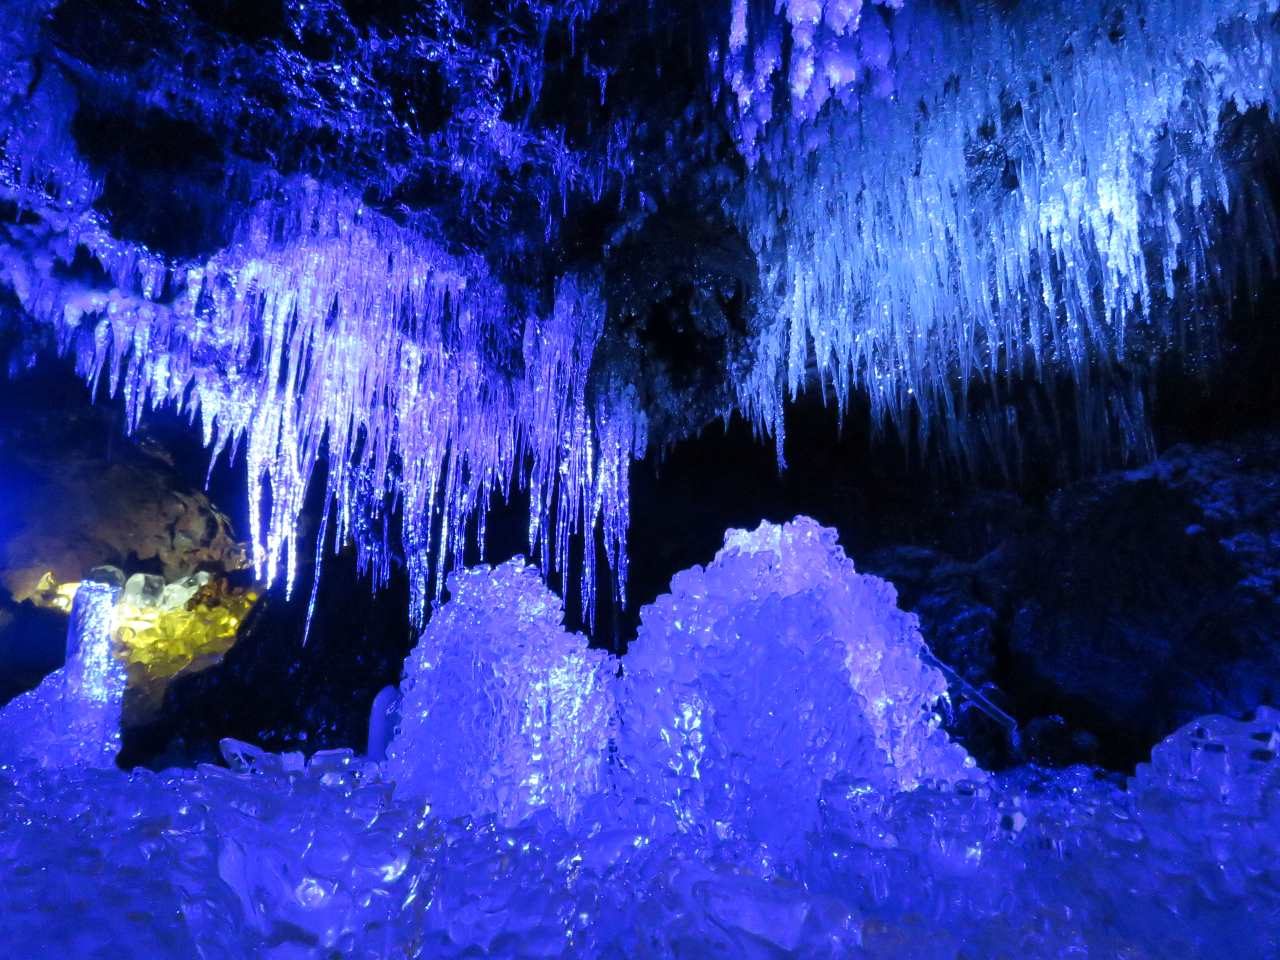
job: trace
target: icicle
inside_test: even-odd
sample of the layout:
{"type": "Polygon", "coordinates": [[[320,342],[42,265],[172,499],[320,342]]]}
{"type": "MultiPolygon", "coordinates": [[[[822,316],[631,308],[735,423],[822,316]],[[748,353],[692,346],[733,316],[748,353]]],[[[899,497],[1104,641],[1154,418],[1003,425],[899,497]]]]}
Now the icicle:
{"type": "MultiPolygon", "coordinates": [[[[767,433],[782,424],[776,386],[784,376],[793,395],[813,369],[842,406],[851,387],[868,391],[877,420],[910,423],[909,409],[958,438],[966,427],[955,420],[953,394],[967,383],[1063,373],[1078,381],[1090,362],[1125,359],[1136,346],[1132,328],[1153,323],[1176,295],[1199,296],[1221,257],[1240,256],[1212,243],[1231,198],[1215,119],[1229,106],[1239,111],[1280,106],[1280,84],[1271,70],[1280,40],[1269,16],[1274,5],[1245,0],[1192,4],[1177,0],[1089,0],[1063,5],[978,5],[947,13],[925,3],[795,0],[732,0],[726,46],[715,53],[741,153],[751,166],[744,189],[725,202],[757,252],[762,290],[774,292],[765,341],[757,346],[757,369],[739,386],[741,407],[767,433]],[[774,112],[775,90],[785,85],[788,110],[774,112]],[[1173,276],[1186,268],[1191,286],[1175,291],[1173,276]]],[[[1210,339],[1205,312],[1183,309],[1171,318],[1183,335],[1210,339]]],[[[1269,257],[1274,236],[1249,255],[1269,257]]]]}

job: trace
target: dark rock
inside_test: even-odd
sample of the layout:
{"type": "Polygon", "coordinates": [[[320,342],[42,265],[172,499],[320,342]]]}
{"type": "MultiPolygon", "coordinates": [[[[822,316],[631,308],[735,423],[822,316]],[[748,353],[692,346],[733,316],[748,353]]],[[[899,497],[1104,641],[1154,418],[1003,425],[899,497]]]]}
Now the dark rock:
{"type": "Polygon", "coordinates": [[[408,618],[407,580],[397,575],[383,591],[375,593],[366,578],[359,577],[351,551],[326,561],[309,634],[305,634],[308,594],[302,586],[289,600],[281,587],[269,591],[242,625],[234,647],[214,666],[171,683],[157,718],[143,727],[125,730],[120,762],[124,766],[147,765],[158,768],[176,763],[218,762],[220,740],[227,737],[248,741],[273,751],[365,748],[372,702],[383,687],[400,683],[404,659],[415,642],[408,618]]]}
{"type": "Polygon", "coordinates": [[[987,768],[1000,768],[1012,762],[1014,746],[1010,729],[991,708],[1007,713],[1007,698],[992,681],[997,674],[998,613],[981,599],[973,564],[960,563],[940,551],[924,547],[904,546],[880,550],[867,557],[864,568],[892,582],[898,590],[899,605],[919,616],[921,630],[934,656],[962,682],[951,681],[953,708],[946,727],[987,768]]]}
{"type": "MultiPolygon", "coordinates": [[[[1042,508],[1009,502],[1005,537],[977,562],[963,562],[941,550],[899,546],[869,555],[866,568],[895,582],[904,607],[918,613],[924,635],[937,657],[1021,724],[1020,750],[1007,752],[978,709],[961,701],[950,728],[989,767],[1020,758],[1050,765],[1097,761],[1125,770],[1146,757],[1152,745],[1199,714],[1243,715],[1280,697],[1280,510],[1280,437],[1262,434],[1229,445],[1173,448],[1151,465],[1071,485],[1049,498],[1042,508]]],[[[936,538],[962,551],[972,528],[969,518],[989,513],[998,531],[1001,510],[987,510],[994,498],[979,494],[975,507],[955,509],[936,538]]]]}
{"type": "Polygon", "coordinates": [[[1076,764],[1096,765],[1099,761],[1100,745],[1097,738],[1090,732],[1073,727],[1061,716],[1052,715],[1033,718],[1023,729],[1023,750],[1040,764],[1051,766],[1068,766],[1076,764]]]}
{"type": "Polygon", "coordinates": [[[1041,526],[1015,543],[1000,564],[1017,603],[1009,624],[1009,671],[1026,701],[1096,735],[1104,761],[1124,768],[1145,757],[1151,745],[1196,716],[1214,711],[1241,716],[1280,693],[1280,609],[1275,598],[1276,541],[1280,523],[1274,510],[1280,463],[1274,438],[1260,438],[1232,448],[1175,449],[1150,467],[1073,485],[1052,498],[1041,526]]]}
{"type": "Polygon", "coordinates": [[[39,608],[29,601],[15,604],[6,594],[0,601],[0,704],[4,704],[18,695],[39,685],[40,681],[64,663],[67,626],[67,615],[55,610],[39,608]]]}
{"type": "Polygon", "coordinates": [[[6,495],[0,503],[0,521],[6,534],[0,544],[0,583],[19,601],[31,596],[46,571],[59,583],[83,580],[94,568],[117,567],[114,582],[136,572],[155,573],[173,581],[201,569],[223,572],[245,567],[245,548],[234,536],[229,519],[150,445],[125,439],[111,409],[88,407],[86,394],[81,406],[6,419],[0,426],[0,470],[6,478],[6,495]]]}

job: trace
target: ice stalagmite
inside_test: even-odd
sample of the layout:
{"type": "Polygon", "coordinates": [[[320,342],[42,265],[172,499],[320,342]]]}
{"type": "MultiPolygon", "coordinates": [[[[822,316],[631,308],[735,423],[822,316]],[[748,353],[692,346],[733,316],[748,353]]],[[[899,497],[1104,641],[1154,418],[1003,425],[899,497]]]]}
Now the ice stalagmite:
{"type": "Polygon", "coordinates": [[[68,626],[65,665],[48,676],[36,689],[19,696],[0,710],[0,763],[25,758],[46,766],[112,766],[121,743],[121,713],[126,683],[126,670],[114,639],[113,614],[118,588],[109,584],[86,581],[79,586],[72,604],[68,626]]]}

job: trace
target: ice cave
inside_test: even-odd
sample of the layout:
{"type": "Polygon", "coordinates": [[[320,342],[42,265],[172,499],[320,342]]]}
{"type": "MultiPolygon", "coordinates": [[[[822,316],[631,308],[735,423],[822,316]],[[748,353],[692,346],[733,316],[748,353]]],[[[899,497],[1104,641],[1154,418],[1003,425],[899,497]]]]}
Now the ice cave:
{"type": "Polygon", "coordinates": [[[0,889],[0,959],[768,958],[1276,960],[1280,951],[1280,0],[0,0],[0,889]]]}

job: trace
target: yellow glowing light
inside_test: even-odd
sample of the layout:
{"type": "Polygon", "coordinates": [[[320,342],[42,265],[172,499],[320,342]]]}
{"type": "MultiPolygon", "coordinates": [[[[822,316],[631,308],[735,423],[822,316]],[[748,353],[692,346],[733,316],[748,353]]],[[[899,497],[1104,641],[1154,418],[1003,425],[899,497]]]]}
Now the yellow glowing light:
{"type": "MultiPolygon", "coordinates": [[[[225,580],[215,579],[200,589],[183,607],[171,608],[138,605],[121,600],[113,610],[113,632],[117,653],[128,665],[129,686],[126,698],[127,722],[142,722],[160,706],[169,683],[180,674],[203,669],[217,662],[234,644],[239,627],[260,596],[256,590],[231,588],[225,580]]],[[[49,572],[41,580],[32,599],[38,606],[68,612],[80,582],[56,583],[49,572]]]]}
{"type": "Polygon", "coordinates": [[[47,571],[41,578],[31,599],[35,605],[40,607],[59,610],[65,613],[69,613],[74,596],[80,585],[80,581],[61,583],[56,582],[51,571],[47,571]]]}

